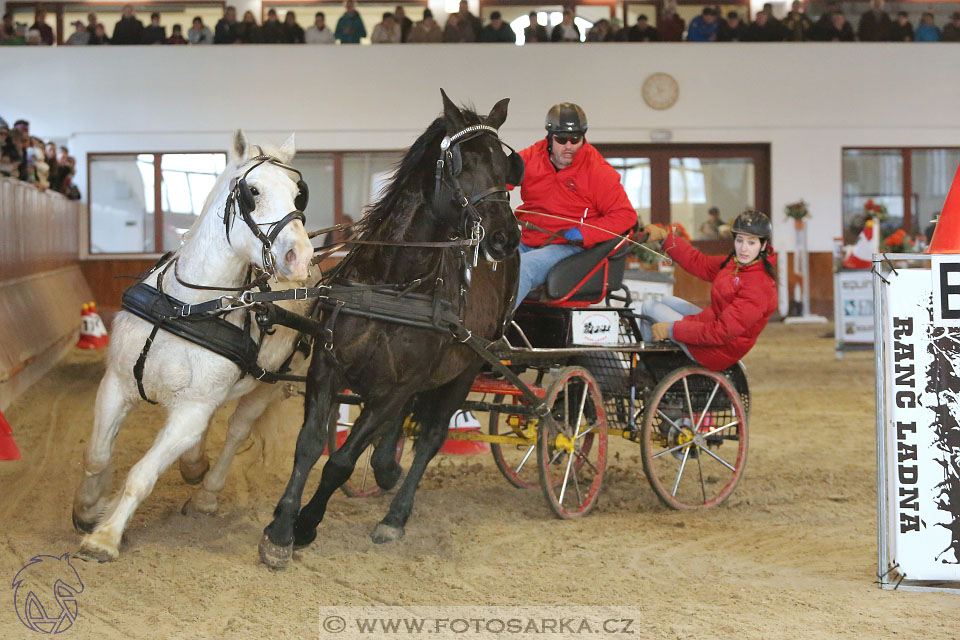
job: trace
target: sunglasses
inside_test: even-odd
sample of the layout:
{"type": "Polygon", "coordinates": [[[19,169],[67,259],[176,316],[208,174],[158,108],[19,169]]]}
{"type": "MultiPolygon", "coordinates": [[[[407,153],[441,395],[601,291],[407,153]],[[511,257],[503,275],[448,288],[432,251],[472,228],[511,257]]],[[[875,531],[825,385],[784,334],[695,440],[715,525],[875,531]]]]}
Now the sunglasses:
{"type": "Polygon", "coordinates": [[[568,143],[577,144],[583,139],[583,135],[571,136],[567,136],[557,135],[553,137],[559,144],[564,145],[568,143]]]}

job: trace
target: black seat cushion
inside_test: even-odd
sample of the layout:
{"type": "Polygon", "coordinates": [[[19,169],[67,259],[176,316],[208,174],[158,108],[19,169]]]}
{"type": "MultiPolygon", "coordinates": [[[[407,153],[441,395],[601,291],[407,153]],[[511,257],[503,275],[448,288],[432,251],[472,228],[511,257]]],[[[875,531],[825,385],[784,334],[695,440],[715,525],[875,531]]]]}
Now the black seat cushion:
{"type": "Polygon", "coordinates": [[[622,285],[627,256],[630,247],[629,243],[625,243],[617,250],[617,244],[621,242],[622,238],[617,237],[561,260],[548,273],[545,287],[546,299],[557,300],[565,297],[585,278],[590,271],[604,260],[609,260],[609,272],[607,278],[607,289],[604,291],[604,269],[602,265],[569,299],[573,301],[592,301],[600,299],[609,291],[620,289],[622,285]]]}

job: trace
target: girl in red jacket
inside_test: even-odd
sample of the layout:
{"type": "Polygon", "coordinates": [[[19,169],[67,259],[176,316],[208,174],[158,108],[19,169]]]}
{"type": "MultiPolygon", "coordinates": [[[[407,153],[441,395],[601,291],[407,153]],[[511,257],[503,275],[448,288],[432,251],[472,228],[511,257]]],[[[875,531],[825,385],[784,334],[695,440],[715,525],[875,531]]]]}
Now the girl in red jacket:
{"type": "Polygon", "coordinates": [[[735,238],[735,250],[727,256],[709,256],[695,249],[669,229],[649,225],[644,229],[650,236],[650,241],[659,241],[671,258],[692,275],[712,283],[710,307],[703,310],[680,298],[668,297],[651,304],[644,304],[641,313],[653,319],[654,323],[644,338],[657,341],[669,339],[678,344],[690,358],[707,368],[718,371],[731,367],[751,349],[777,306],[777,288],[773,265],[773,253],[769,243],[772,227],[769,218],[760,211],[746,210],[736,218],[732,228],[735,238]]]}

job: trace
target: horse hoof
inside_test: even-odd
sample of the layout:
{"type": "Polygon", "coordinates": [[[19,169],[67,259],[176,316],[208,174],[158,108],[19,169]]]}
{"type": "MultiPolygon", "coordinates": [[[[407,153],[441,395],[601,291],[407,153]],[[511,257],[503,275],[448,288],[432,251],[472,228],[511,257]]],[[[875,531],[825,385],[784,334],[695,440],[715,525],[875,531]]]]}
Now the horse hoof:
{"type": "Polygon", "coordinates": [[[311,529],[303,531],[301,531],[295,528],[293,548],[295,550],[299,550],[307,547],[313,543],[317,536],[317,530],[315,527],[311,529]]]}
{"type": "Polygon", "coordinates": [[[181,509],[181,514],[185,516],[197,516],[195,515],[207,516],[216,514],[218,506],[217,501],[215,496],[210,500],[201,497],[202,491],[200,491],[185,502],[181,509]]]}
{"type": "Polygon", "coordinates": [[[293,544],[282,546],[273,544],[269,539],[267,535],[263,535],[258,547],[260,560],[271,569],[283,569],[288,563],[292,556],[293,544]]]}
{"type": "Polygon", "coordinates": [[[404,537],[405,531],[403,527],[394,527],[380,522],[371,534],[372,541],[377,544],[381,544],[398,540],[404,537]]]}
{"type": "Polygon", "coordinates": [[[82,542],[79,551],[73,556],[86,561],[95,561],[101,563],[117,560],[119,556],[118,550],[114,548],[109,548],[93,541],[87,536],[82,542]]]}
{"type": "Polygon", "coordinates": [[[97,523],[96,521],[89,521],[83,520],[78,516],[76,512],[72,512],[72,518],[73,526],[78,533],[84,534],[88,534],[92,533],[97,523]]]}
{"type": "Polygon", "coordinates": [[[185,462],[182,458],[179,462],[179,465],[182,478],[188,485],[195,485],[201,483],[210,467],[209,459],[205,457],[195,463],[191,463],[185,462]]]}
{"type": "Polygon", "coordinates": [[[387,477],[382,479],[375,475],[375,478],[380,489],[386,493],[396,493],[400,485],[404,475],[402,469],[398,464],[396,473],[387,474],[387,477]]]}

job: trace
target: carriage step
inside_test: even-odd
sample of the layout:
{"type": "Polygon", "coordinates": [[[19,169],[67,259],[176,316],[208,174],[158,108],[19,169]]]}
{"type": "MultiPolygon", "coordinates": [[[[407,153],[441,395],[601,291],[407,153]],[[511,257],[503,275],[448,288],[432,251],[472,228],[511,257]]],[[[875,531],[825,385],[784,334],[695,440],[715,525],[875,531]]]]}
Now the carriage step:
{"type": "MultiPolygon", "coordinates": [[[[523,392],[507,380],[500,379],[496,379],[486,375],[478,375],[475,379],[470,391],[477,393],[486,393],[510,396],[522,396],[523,392]]],[[[531,390],[540,398],[545,397],[545,390],[538,386],[530,385],[531,390]]]]}

